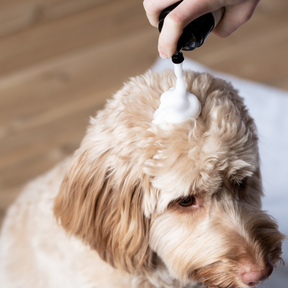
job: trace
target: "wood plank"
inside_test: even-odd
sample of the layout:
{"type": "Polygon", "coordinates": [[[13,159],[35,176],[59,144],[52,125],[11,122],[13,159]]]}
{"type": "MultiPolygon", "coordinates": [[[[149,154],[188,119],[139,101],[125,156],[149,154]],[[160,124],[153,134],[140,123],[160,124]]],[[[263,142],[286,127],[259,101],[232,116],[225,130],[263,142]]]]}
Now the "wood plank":
{"type": "Polygon", "coordinates": [[[40,61],[44,61],[57,56],[68,53],[74,50],[105,41],[114,39],[115,41],[127,33],[135,32],[139,29],[146,27],[151,28],[147,20],[141,3],[134,0],[117,0],[84,11],[50,22],[40,24],[15,34],[0,39],[0,77],[12,73],[16,70],[23,69],[40,61]]]}
{"type": "MultiPolygon", "coordinates": [[[[55,74],[58,68],[62,71],[74,71],[75,75],[64,85],[62,90],[58,89],[57,82],[49,87],[48,98],[50,93],[56,102],[58,97],[62,98],[61,103],[52,104],[43,115],[43,109],[48,103],[42,101],[43,95],[39,95],[34,110],[26,114],[26,118],[13,125],[8,120],[5,135],[1,140],[0,186],[9,188],[23,184],[35,175],[41,174],[72,152],[79,144],[85,132],[89,117],[94,114],[96,110],[103,106],[107,98],[120,88],[128,75],[132,76],[144,72],[156,58],[156,52],[150,53],[148,47],[155,43],[157,36],[152,29],[146,29],[133,36],[129,35],[118,41],[117,52],[115,52],[114,41],[104,45],[93,47],[78,54],[73,54],[61,61],[56,60],[53,67],[55,74]],[[106,54],[110,57],[111,65],[106,65],[106,54]],[[77,87],[69,85],[78,77],[77,87]],[[71,147],[71,143],[75,143],[70,150],[64,147],[71,147]],[[25,169],[29,162],[29,169],[25,169]],[[71,99],[70,94],[75,94],[71,99]],[[125,66],[125,73],[122,72],[125,66]]],[[[19,94],[20,91],[26,91],[27,95],[33,93],[34,85],[44,86],[43,92],[46,96],[45,88],[49,79],[38,76],[47,73],[53,64],[49,63],[48,68],[40,65],[28,78],[20,79],[19,83],[2,90],[1,93],[19,94]]],[[[9,104],[5,103],[2,109],[11,111],[12,107],[4,106],[9,104]]],[[[24,111],[29,104],[25,107],[21,105],[24,111]]]]}
{"type": "Polygon", "coordinates": [[[87,9],[94,7],[101,4],[106,4],[110,1],[117,1],[115,0],[80,0],[82,1],[76,0],[44,0],[44,4],[42,0],[37,0],[38,2],[41,6],[41,11],[40,20],[43,21],[49,21],[81,11],[87,9]]]}
{"type": "Polygon", "coordinates": [[[95,6],[111,0],[108,0],[38,0],[2,0],[0,3],[1,7],[0,12],[0,37],[23,30],[36,25],[42,22],[50,21],[61,17],[69,15],[78,11],[81,11],[95,6]]]}
{"type": "Polygon", "coordinates": [[[31,25],[34,21],[35,15],[35,6],[33,0],[22,2],[24,1],[14,0],[7,1],[1,1],[0,18],[0,37],[14,32],[20,30],[24,29],[31,25]]]}
{"type": "MultiPolygon", "coordinates": [[[[137,51],[132,51],[133,47],[125,48],[121,48],[121,42],[124,38],[126,44],[128,38],[132,41],[134,36],[128,36],[118,40],[117,51],[113,51],[114,41],[98,46],[92,46],[88,49],[73,53],[64,57],[54,59],[54,61],[48,61],[10,76],[5,77],[0,80],[0,107],[1,111],[0,116],[0,122],[4,127],[10,122],[11,131],[25,126],[30,117],[35,114],[40,115],[45,118],[46,112],[52,107],[60,107],[64,104],[78,99],[80,93],[84,94],[95,90],[100,91],[107,89],[110,85],[111,80],[115,83],[115,78],[120,76],[122,81],[129,70],[123,74],[119,70],[119,76],[114,72],[119,63],[123,63],[123,59],[131,58],[136,56],[137,51]],[[106,78],[107,74],[112,76],[106,78]],[[38,101],[36,106],[34,101],[38,101]],[[112,47],[107,50],[106,47],[112,47]],[[121,60],[116,58],[120,56],[121,60]]],[[[157,56],[156,48],[152,53],[146,43],[139,41],[138,46],[142,45],[148,50],[144,54],[152,56],[149,63],[145,65],[147,69],[157,56]]],[[[151,46],[152,41],[157,41],[157,34],[154,30],[146,29],[151,38],[148,42],[151,46]]],[[[137,64],[142,63],[141,56],[137,64]]],[[[142,34],[147,32],[141,30],[140,39],[142,34]]],[[[140,52],[144,48],[139,48],[140,52]]],[[[127,68],[125,65],[125,72],[127,68]]]]}

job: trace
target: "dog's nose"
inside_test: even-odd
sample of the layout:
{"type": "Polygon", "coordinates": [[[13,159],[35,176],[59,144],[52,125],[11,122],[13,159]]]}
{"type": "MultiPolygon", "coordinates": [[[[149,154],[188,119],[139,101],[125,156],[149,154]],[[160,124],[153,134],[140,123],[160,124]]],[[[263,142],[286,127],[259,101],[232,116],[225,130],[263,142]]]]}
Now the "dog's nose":
{"type": "Polygon", "coordinates": [[[267,262],[264,268],[261,269],[261,268],[255,265],[249,265],[249,269],[246,265],[246,267],[245,271],[241,273],[241,278],[243,282],[244,283],[249,286],[254,286],[258,284],[259,284],[260,281],[264,281],[265,280],[270,276],[273,271],[273,267],[271,263],[269,262],[267,262]]]}

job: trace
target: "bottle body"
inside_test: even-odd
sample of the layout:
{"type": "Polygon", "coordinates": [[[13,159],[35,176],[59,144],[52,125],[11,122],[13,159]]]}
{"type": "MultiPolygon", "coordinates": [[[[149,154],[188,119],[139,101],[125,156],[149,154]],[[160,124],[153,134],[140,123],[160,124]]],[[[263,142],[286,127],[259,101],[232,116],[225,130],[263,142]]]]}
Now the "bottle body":
{"type": "MultiPolygon", "coordinates": [[[[220,9],[214,12],[208,13],[196,19],[188,24],[183,30],[183,32],[179,39],[177,44],[177,48],[174,55],[178,54],[182,50],[186,51],[190,51],[195,49],[199,47],[203,44],[210,33],[220,20],[222,16],[222,11],[220,9]]],[[[159,17],[159,21],[158,28],[159,32],[161,32],[164,22],[165,17],[175,8],[183,1],[180,1],[172,5],[162,11],[159,17]]]]}

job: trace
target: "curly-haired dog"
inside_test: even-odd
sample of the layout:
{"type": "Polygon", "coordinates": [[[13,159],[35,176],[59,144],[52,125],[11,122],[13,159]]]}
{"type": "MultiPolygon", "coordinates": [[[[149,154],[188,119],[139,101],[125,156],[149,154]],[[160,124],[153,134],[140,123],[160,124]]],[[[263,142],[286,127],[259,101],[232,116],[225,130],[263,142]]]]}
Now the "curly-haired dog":
{"type": "Polygon", "coordinates": [[[158,108],[160,95],[175,83],[175,77],[171,70],[161,74],[148,72],[143,76],[133,78],[113,98],[91,123],[86,136],[75,155],[29,185],[9,211],[3,227],[1,239],[1,285],[6,288],[15,287],[54,287],[147,287],[196,287],[204,285],[208,287],[239,288],[254,286],[267,278],[280,258],[282,236],[274,220],[261,209],[262,190],[256,132],[254,123],[237,92],[226,82],[208,75],[189,72],[184,73],[188,91],[196,95],[202,104],[202,110],[198,119],[179,124],[172,124],[164,129],[152,123],[153,113],[158,108]]]}

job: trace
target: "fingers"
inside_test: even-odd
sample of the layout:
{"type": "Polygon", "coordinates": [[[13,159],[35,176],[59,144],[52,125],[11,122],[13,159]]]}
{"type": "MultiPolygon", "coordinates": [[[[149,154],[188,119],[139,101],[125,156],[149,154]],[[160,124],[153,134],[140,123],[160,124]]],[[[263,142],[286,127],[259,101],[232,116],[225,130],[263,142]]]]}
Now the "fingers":
{"type": "Polygon", "coordinates": [[[147,17],[151,25],[155,27],[158,27],[159,17],[160,14],[164,9],[177,2],[177,0],[167,0],[163,1],[151,0],[144,0],[143,3],[144,8],[146,12],[147,17]]]}
{"type": "Polygon", "coordinates": [[[204,0],[200,1],[194,0],[190,0],[188,1],[184,1],[181,3],[172,11],[166,16],[162,30],[159,37],[158,45],[158,49],[161,57],[165,59],[172,57],[177,47],[177,43],[184,29],[189,23],[202,15],[212,11],[217,10],[219,5],[219,1],[212,1],[204,0]]]}
{"type": "Polygon", "coordinates": [[[219,37],[223,38],[227,37],[237,30],[240,26],[247,22],[252,16],[260,0],[252,0],[250,1],[246,1],[234,6],[225,6],[225,11],[224,15],[221,20],[215,28],[213,29],[213,33],[217,35],[219,37]]]}
{"type": "MultiPolygon", "coordinates": [[[[207,13],[218,10],[220,8],[225,6],[225,12],[223,17],[213,31],[218,37],[227,37],[250,19],[260,0],[184,0],[173,10],[166,16],[159,38],[158,45],[159,54],[163,59],[170,58],[175,53],[178,41],[184,29],[190,22],[207,13]]],[[[176,0],[144,0],[143,4],[149,21],[153,26],[158,27],[159,15],[164,9],[179,1],[176,0]]]]}

